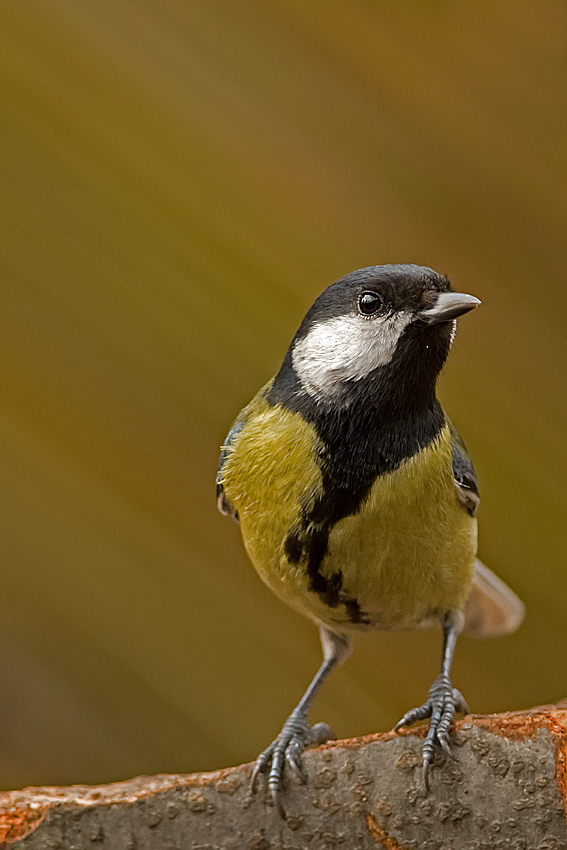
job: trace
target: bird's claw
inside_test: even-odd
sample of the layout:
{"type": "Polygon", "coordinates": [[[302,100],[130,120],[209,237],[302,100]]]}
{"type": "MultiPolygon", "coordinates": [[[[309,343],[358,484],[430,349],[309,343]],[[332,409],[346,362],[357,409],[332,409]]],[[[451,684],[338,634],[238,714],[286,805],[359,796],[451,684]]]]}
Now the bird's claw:
{"type": "Polygon", "coordinates": [[[286,819],[286,814],[281,799],[283,775],[286,763],[303,785],[307,780],[303,767],[301,757],[304,750],[310,746],[324,743],[335,738],[332,730],[326,723],[319,723],[311,727],[308,723],[303,713],[293,712],[285,723],[279,735],[260,755],[256,761],[251,778],[251,791],[255,791],[259,775],[268,771],[268,788],[273,802],[282,819],[286,819]]]}
{"type": "Polygon", "coordinates": [[[453,687],[448,676],[441,674],[436,680],[430,689],[427,701],[422,705],[407,712],[394,728],[396,732],[404,726],[408,726],[419,720],[431,718],[428,733],[423,748],[423,778],[426,789],[430,789],[429,778],[436,745],[440,746],[451,759],[457,760],[451,748],[451,741],[449,732],[455,713],[460,712],[465,714],[469,713],[469,708],[462,694],[453,687]]]}

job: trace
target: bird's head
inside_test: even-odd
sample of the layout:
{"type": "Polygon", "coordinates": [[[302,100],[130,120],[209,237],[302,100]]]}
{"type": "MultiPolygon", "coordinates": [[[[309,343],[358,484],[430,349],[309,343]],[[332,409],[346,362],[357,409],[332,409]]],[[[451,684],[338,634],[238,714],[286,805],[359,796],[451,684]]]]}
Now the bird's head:
{"type": "Polygon", "coordinates": [[[365,267],[348,275],[327,288],[317,299],[305,317],[290,347],[291,365],[304,391],[321,401],[348,397],[350,393],[387,379],[389,386],[399,382],[410,393],[419,385],[434,384],[448,354],[455,332],[456,318],[476,307],[481,301],[470,295],[453,292],[449,279],[429,268],[410,264],[365,267]]]}

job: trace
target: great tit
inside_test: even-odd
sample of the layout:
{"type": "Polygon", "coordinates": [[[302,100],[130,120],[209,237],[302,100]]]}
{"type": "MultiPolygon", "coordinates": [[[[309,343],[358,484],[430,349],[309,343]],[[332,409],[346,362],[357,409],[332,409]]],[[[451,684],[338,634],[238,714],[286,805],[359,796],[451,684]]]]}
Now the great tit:
{"type": "Polygon", "coordinates": [[[252,782],[267,771],[269,791],[280,814],[285,817],[281,796],[284,767],[304,780],[300,755],[306,747],[335,737],[327,724],[308,725],[306,713],[328,672],[349,654],[351,632],[373,629],[408,629],[440,624],[444,635],[441,670],[422,705],[407,712],[395,728],[431,718],[423,750],[423,774],[427,788],[436,745],[451,754],[449,731],[455,712],[468,712],[466,701],[451,683],[451,666],[457,638],[462,629],[475,636],[503,635],[515,631],[524,617],[524,606],[517,596],[476,558],[478,489],[475,471],[462,440],[436,398],[436,384],[455,335],[456,319],[481,304],[477,297],[452,291],[449,279],[427,267],[410,264],[372,266],[355,271],[325,289],[306,314],[277,373],[238,415],[223,445],[216,482],[219,511],[239,521],[245,548],[260,577],[280,598],[318,624],[325,661],[277,737],[256,761],[252,782]]]}

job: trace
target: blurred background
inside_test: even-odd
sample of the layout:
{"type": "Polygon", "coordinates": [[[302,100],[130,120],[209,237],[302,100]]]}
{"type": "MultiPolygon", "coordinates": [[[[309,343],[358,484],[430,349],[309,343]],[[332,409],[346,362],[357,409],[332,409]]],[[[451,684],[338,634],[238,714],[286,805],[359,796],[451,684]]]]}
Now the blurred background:
{"type": "MultiPolygon", "coordinates": [[[[517,636],[485,642],[460,641],[454,679],[477,713],[521,708],[567,696],[567,607],[566,284],[567,7],[561,0],[472,2],[288,0],[33,0],[0,6],[1,213],[0,234],[0,786],[111,781],[142,773],[205,770],[251,760],[272,740],[320,662],[317,630],[270,595],[246,560],[237,526],[215,512],[214,479],[219,446],[234,415],[276,369],[305,310],[324,286],[361,265],[400,261],[426,264],[450,275],[456,288],[480,296],[484,306],[463,321],[441,386],[442,399],[473,453],[481,484],[481,556],[527,601],[528,619],[517,636]]],[[[390,728],[406,709],[422,701],[440,662],[438,633],[361,635],[351,660],[330,678],[311,715],[329,722],[341,738],[390,728]]]]}

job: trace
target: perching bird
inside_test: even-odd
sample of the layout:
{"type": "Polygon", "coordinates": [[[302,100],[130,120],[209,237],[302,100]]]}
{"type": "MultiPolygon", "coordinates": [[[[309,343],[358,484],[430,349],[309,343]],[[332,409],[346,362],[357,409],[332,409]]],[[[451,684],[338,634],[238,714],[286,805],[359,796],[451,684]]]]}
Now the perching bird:
{"type": "Polygon", "coordinates": [[[396,728],[430,717],[429,730],[422,751],[426,785],[437,744],[450,753],[449,728],[456,711],[468,712],[464,698],[451,684],[451,667],[457,636],[463,629],[478,637],[511,633],[522,623],[524,606],[511,590],[476,559],[478,490],[475,472],[464,445],[436,397],[436,383],[454,338],[457,317],[475,308],[481,301],[470,295],[453,292],[448,278],[426,267],[407,265],[372,266],[353,272],[327,288],[313,304],[292,341],[279,372],[238,415],[222,449],[217,480],[219,511],[238,520],[247,552],[260,577],[283,600],[318,624],[325,658],[321,667],[275,741],[257,758],[253,784],[260,773],[269,772],[268,786],[277,809],[285,817],[281,798],[282,778],[286,766],[302,780],[301,752],[334,736],[327,724],[308,725],[307,712],[327,673],[350,652],[349,633],[359,630],[420,628],[439,622],[444,636],[441,670],[424,704],[406,713],[396,728]]]}

